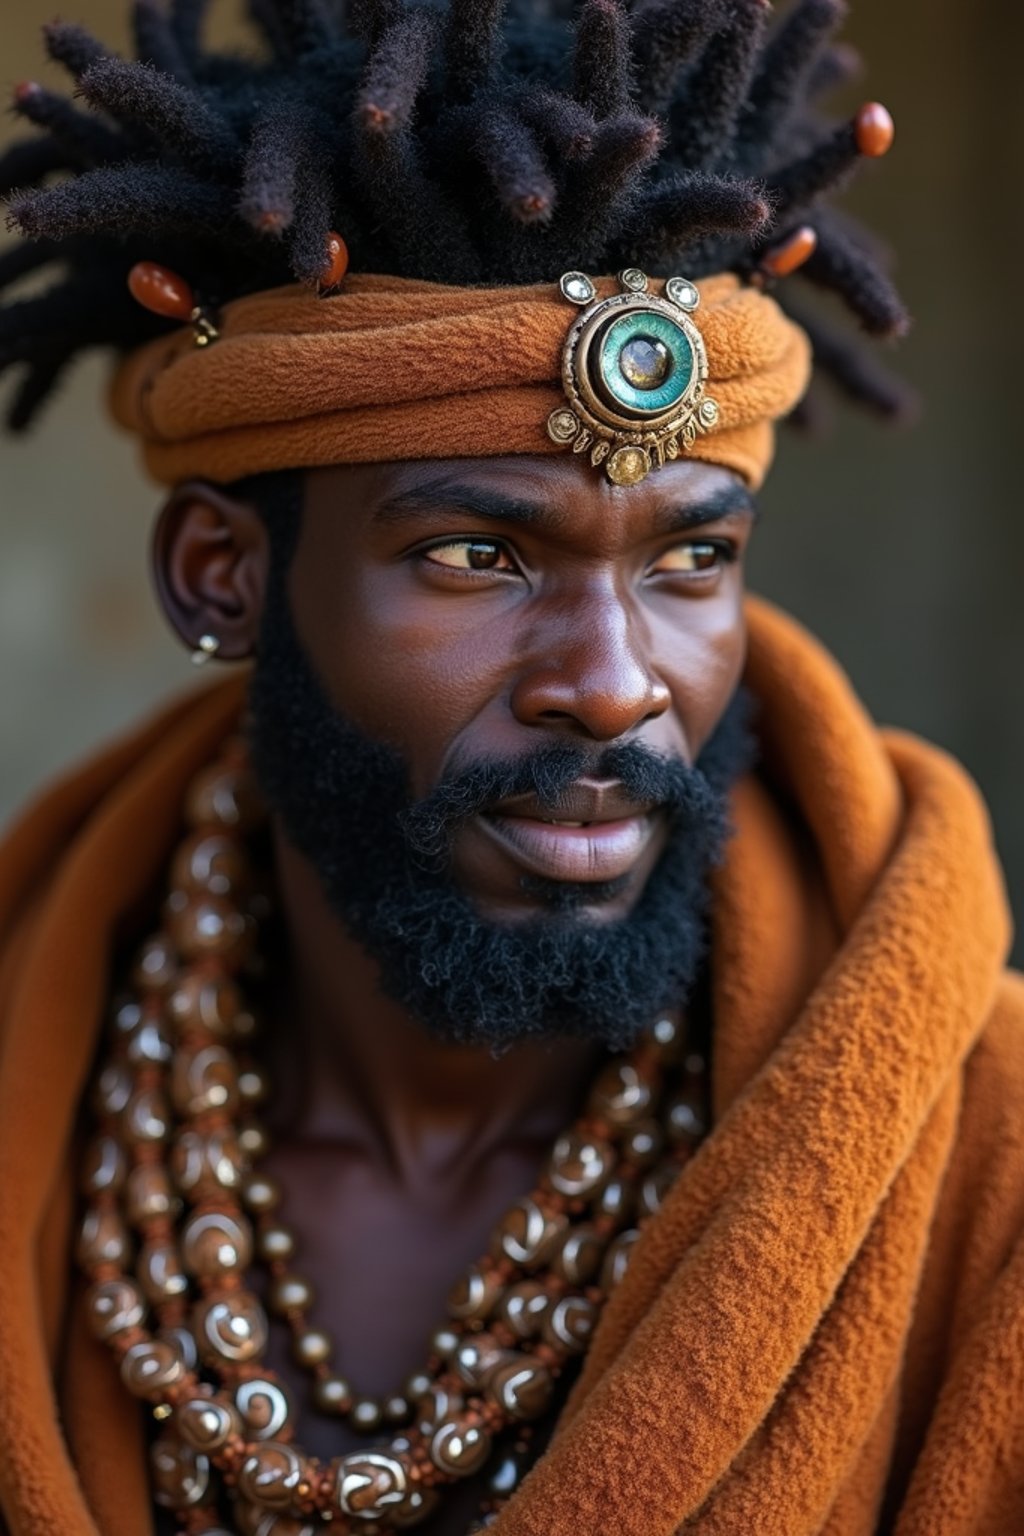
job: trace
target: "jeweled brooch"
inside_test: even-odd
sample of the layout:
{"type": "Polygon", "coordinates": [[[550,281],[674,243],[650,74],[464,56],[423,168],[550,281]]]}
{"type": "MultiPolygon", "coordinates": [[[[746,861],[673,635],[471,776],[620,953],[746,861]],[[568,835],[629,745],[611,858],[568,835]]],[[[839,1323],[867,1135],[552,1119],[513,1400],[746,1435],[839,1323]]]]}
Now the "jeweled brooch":
{"type": "Polygon", "coordinates": [[[710,431],[718,421],[719,407],[706,393],[708,362],[703,338],[691,316],[701,302],[696,284],[679,276],[667,278],[661,296],[650,291],[648,276],[637,268],[627,268],[618,275],[622,292],[600,301],[594,284],[583,272],[567,272],[559,279],[562,296],[583,310],[567,334],[562,357],[562,380],[568,404],[550,413],[546,430],[553,441],[588,457],[618,486],[636,485],[652,470],[690,450],[698,435],[710,431]]]}

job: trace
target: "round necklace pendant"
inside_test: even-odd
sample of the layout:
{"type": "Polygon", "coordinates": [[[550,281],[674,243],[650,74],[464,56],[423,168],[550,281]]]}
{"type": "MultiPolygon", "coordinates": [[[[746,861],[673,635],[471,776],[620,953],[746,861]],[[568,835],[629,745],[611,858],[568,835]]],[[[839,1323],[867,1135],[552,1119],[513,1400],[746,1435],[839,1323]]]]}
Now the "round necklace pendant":
{"type": "Polygon", "coordinates": [[[650,292],[650,280],[638,268],[627,268],[618,277],[623,291],[598,301],[594,284],[581,273],[566,274],[559,285],[564,296],[581,307],[585,291],[593,298],[570,327],[563,349],[562,378],[567,404],[550,413],[546,431],[554,443],[588,455],[594,467],[602,466],[610,482],[622,486],[636,485],[653,469],[691,449],[698,436],[712,430],[720,418],[717,404],[707,396],[708,362],[704,340],[691,315],[699,303],[699,291],[687,278],[669,278],[661,295],[650,292]]]}

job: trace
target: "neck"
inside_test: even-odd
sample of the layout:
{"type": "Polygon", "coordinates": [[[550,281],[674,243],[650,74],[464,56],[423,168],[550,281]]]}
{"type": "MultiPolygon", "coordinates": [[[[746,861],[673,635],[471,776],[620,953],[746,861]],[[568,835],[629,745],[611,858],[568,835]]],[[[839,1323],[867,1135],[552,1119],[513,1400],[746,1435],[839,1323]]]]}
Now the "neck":
{"type": "Polygon", "coordinates": [[[376,966],[331,910],[310,864],[275,830],[277,884],[287,939],[287,960],[270,1050],[288,1135],[304,1143],[346,1142],[385,1166],[409,1188],[449,1179],[468,1180],[484,1159],[503,1149],[549,1145],[580,1109],[587,1088],[608,1052],[602,1045],[576,1038],[523,1043],[496,1059],[487,1048],[446,1043],[432,1035],[401,1006],[381,993],[376,966]]]}

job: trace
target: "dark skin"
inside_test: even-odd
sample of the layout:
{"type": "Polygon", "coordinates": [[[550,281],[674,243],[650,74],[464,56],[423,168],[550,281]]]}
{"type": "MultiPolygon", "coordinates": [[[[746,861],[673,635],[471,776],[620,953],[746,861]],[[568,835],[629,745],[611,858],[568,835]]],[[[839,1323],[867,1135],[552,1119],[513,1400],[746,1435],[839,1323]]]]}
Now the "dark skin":
{"type": "MultiPolygon", "coordinates": [[[[308,473],[301,535],[288,580],[298,633],[333,703],[366,732],[397,747],[410,767],[412,794],[422,797],[451,767],[524,752],[567,736],[595,747],[631,739],[692,763],[713,731],[737,685],[744,661],[743,558],[754,522],[753,504],[735,475],[718,467],[677,460],[632,489],[617,488],[576,458],[518,457],[329,468],[308,473]]],[[[442,1044],[378,989],[374,966],[331,911],[307,862],[277,833],[276,873],[289,941],[287,988],[273,1042],[275,1143],[267,1165],[287,1190],[285,1217],[301,1240],[300,1270],[316,1288],[315,1319],[337,1339],[337,1364],[359,1392],[387,1395],[422,1365],[452,1281],[484,1249],[497,1218],[535,1182],[555,1138],[579,1108],[604,1052],[584,1040],[522,1045],[496,1061],[483,1049],[442,1044]]],[[[191,483],[175,491],[156,530],[155,567],[164,610],[187,645],[214,633],[226,660],[250,655],[256,646],[270,555],[259,513],[206,486],[191,483]]],[[[495,921],[516,922],[546,912],[540,897],[523,887],[521,857],[487,827],[470,821],[453,850],[456,877],[479,908],[495,921]]],[[[658,812],[619,803],[614,785],[594,781],[586,813],[603,803],[601,834],[632,827],[613,896],[586,909],[595,921],[622,917],[634,906],[664,844],[658,812]]],[[[607,851],[584,830],[543,826],[526,816],[519,827],[559,869],[593,861],[596,881],[607,851]]],[[[302,1413],[298,1433],[309,1451],[328,1457],[362,1442],[339,1425],[302,1413]]],[[[278,1340],[270,1361],[308,1402],[304,1379],[278,1340]]],[[[466,1529],[462,1504],[428,1526],[431,1534],[466,1529]]]]}

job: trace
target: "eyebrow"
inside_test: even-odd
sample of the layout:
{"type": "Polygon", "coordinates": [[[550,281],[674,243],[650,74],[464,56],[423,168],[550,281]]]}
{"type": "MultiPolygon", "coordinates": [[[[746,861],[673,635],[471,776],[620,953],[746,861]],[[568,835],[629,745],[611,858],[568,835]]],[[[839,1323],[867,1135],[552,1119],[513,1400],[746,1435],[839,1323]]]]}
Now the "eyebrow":
{"type": "Polygon", "coordinates": [[[374,521],[385,524],[413,521],[430,517],[441,511],[470,513],[485,520],[556,528],[564,525],[567,516],[562,510],[504,494],[500,491],[467,485],[444,478],[419,485],[406,492],[400,492],[383,502],[374,512],[374,521]]]}
{"type": "MultiPolygon", "coordinates": [[[[372,516],[376,523],[386,525],[432,519],[440,512],[469,514],[487,521],[535,527],[555,532],[565,527],[569,514],[564,508],[505,494],[498,490],[468,485],[448,479],[437,479],[396,494],[380,504],[372,516]]],[[[655,511],[655,535],[688,531],[733,515],[745,515],[757,519],[757,505],[748,491],[740,485],[724,488],[696,504],[688,506],[669,505],[655,511]]]]}

